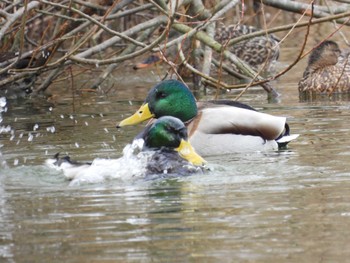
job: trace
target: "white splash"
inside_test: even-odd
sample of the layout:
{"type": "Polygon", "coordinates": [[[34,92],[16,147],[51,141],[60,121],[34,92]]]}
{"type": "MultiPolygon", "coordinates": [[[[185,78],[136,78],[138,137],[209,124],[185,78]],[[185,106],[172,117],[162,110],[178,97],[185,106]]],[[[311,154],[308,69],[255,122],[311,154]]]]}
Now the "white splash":
{"type": "Polygon", "coordinates": [[[49,126],[51,127],[47,127],[46,129],[48,132],[55,133],[55,126],[49,126]]]}
{"type": "Polygon", "coordinates": [[[1,112],[2,114],[2,112],[6,112],[7,111],[6,104],[6,98],[4,97],[0,97],[0,123],[1,123],[3,119],[2,118],[1,112]]]}
{"type": "Polygon", "coordinates": [[[6,99],[5,97],[0,97],[0,112],[2,112],[6,105],[7,104],[6,99]]]}
{"type": "Polygon", "coordinates": [[[143,178],[146,172],[146,167],[150,157],[153,155],[153,152],[143,152],[141,151],[144,141],[141,139],[137,140],[134,140],[132,144],[128,144],[123,150],[123,156],[118,159],[94,159],[91,165],[87,164],[77,166],[64,161],[60,166],[54,164],[56,160],[52,159],[47,160],[46,163],[50,168],[63,171],[64,176],[71,181],[70,185],[79,185],[83,183],[96,183],[104,181],[108,179],[114,179],[118,178],[122,180],[128,180],[132,179],[143,178]]]}
{"type": "MultiPolygon", "coordinates": [[[[0,97],[0,124],[3,120],[1,113],[7,110],[5,107],[6,107],[6,98],[4,97],[0,97]]],[[[10,126],[4,127],[0,125],[0,134],[5,132],[6,133],[11,131],[11,127],[10,126]]],[[[6,162],[4,161],[2,157],[2,153],[0,151],[0,168],[6,166],[6,162]]],[[[4,144],[0,144],[0,149],[3,145],[4,144]]]]}
{"type": "Polygon", "coordinates": [[[4,126],[0,126],[0,134],[3,133],[8,133],[12,131],[11,127],[9,125],[5,127],[4,126]]]}
{"type": "Polygon", "coordinates": [[[29,142],[33,141],[34,136],[33,135],[33,134],[29,132],[28,135],[28,140],[29,142]]]}

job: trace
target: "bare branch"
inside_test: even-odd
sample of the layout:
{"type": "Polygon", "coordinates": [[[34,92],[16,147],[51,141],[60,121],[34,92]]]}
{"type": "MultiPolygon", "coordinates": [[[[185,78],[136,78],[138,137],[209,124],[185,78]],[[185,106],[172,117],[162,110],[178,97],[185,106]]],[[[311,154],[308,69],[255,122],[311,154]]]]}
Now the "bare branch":
{"type": "MultiPolygon", "coordinates": [[[[11,26],[13,24],[19,19],[21,18],[25,11],[25,7],[23,7],[19,9],[19,10],[12,14],[6,13],[7,22],[1,27],[0,32],[0,42],[4,36],[6,32],[11,26]]],[[[37,1],[32,1],[27,5],[26,10],[28,10],[28,11],[38,7],[41,4],[37,1]]],[[[3,13],[4,15],[4,12],[3,13]]]]}

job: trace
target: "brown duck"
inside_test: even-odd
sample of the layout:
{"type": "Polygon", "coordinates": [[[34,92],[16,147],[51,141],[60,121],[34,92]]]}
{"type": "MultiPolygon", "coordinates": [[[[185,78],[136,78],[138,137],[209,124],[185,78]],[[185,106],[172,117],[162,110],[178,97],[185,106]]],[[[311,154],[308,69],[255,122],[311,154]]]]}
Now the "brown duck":
{"type": "Polygon", "coordinates": [[[299,82],[299,92],[306,92],[329,93],[337,92],[340,93],[350,91],[350,52],[341,52],[338,44],[333,41],[324,41],[312,52],[309,58],[308,64],[304,72],[303,77],[299,82]]]}
{"type": "MultiPolygon", "coordinates": [[[[259,36],[246,40],[237,43],[229,47],[229,51],[233,53],[242,60],[251,66],[254,70],[260,70],[263,66],[266,71],[270,71],[273,65],[277,60],[279,56],[279,39],[271,33],[267,35],[259,36]]],[[[252,26],[244,25],[230,25],[226,26],[222,24],[219,24],[216,29],[215,40],[224,45],[228,41],[235,38],[256,32],[261,30],[252,26]]]]}
{"type": "MultiPolygon", "coordinates": [[[[265,71],[269,71],[274,62],[279,58],[279,40],[274,35],[270,34],[268,35],[260,36],[236,43],[228,48],[230,52],[231,52],[248,64],[254,69],[257,70],[264,66],[265,71]]],[[[217,26],[214,38],[216,41],[223,45],[230,40],[237,37],[259,31],[259,29],[248,25],[231,25],[227,26],[221,23],[220,22],[217,26]]],[[[147,67],[155,64],[163,60],[159,54],[153,54],[152,56],[148,57],[142,62],[137,64],[133,67],[135,70],[147,67]]],[[[178,56],[178,51],[176,46],[172,46],[165,51],[165,57],[169,57],[171,61],[176,61],[178,56]]],[[[182,44],[182,48],[186,54],[189,54],[191,46],[189,39],[186,39],[182,44]]],[[[170,39],[179,35],[174,31],[170,31],[170,39]]]]}

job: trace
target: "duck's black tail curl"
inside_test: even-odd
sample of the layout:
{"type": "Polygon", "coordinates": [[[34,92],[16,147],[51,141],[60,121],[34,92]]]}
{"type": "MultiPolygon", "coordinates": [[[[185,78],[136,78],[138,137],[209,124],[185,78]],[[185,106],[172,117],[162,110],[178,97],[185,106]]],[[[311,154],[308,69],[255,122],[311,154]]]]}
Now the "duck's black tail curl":
{"type": "Polygon", "coordinates": [[[295,139],[300,135],[298,134],[290,134],[290,128],[288,124],[289,123],[285,123],[285,128],[284,130],[279,137],[275,139],[278,145],[279,149],[282,149],[286,147],[289,142],[295,139]]]}

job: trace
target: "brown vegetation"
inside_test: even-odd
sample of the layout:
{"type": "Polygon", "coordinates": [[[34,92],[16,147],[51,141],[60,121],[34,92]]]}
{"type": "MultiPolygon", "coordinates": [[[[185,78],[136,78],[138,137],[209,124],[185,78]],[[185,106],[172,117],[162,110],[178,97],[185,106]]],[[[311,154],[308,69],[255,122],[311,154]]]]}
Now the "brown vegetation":
{"type": "Polygon", "coordinates": [[[337,24],[334,31],[340,27],[350,25],[349,1],[325,1],[323,5],[317,5],[312,2],[271,0],[249,1],[227,0],[223,1],[171,0],[144,1],[122,0],[117,1],[107,0],[58,0],[50,1],[44,0],[26,1],[0,1],[0,90],[12,88],[15,82],[17,87],[26,88],[36,82],[34,93],[44,92],[55,80],[69,77],[71,79],[79,75],[97,76],[89,88],[94,91],[121,64],[149,53],[159,53],[169,66],[169,74],[176,74],[180,63],[193,74],[195,84],[199,86],[203,84],[225,89],[260,85],[272,96],[277,94],[268,82],[288,72],[304,55],[304,50],[308,35],[308,28],[315,24],[332,21],[337,24]],[[248,39],[272,33],[282,32],[284,36],[278,44],[282,45],[296,27],[306,27],[304,43],[300,43],[294,62],[282,71],[264,78],[261,69],[257,72],[233,53],[228,47],[248,39]],[[261,28],[261,30],[230,39],[223,44],[214,40],[216,21],[228,24],[241,24],[250,23],[261,28]],[[239,85],[229,85],[222,80],[221,75],[224,71],[244,79],[247,83],[239,85]],[[293,21],[279,21],[279,26],[272,26],[277,17],[283,17],[288,12],[296,13],[293,21]],[[222,59],[217,64],[219,74],[210,74],[212,58],[216,56],[222,59]],[[176,59],[165,52],[173,46],[178,49],[176,59]],[[183,52],[184,41],[191,41],[191,52],[183,52]],[[223,62],[230,61],[240,73],[232,72],[232,67],[225,67],[223,62]],[[171,31],[177,31],[176,37],[170,37],[171,31]],[[36,81],[38,76],[45,76],[40,82],[36,81]],[[191,55],[196,59],[188,60],[191,55]],[[75,71],[71,70],[74,65],[75,71]]]}

